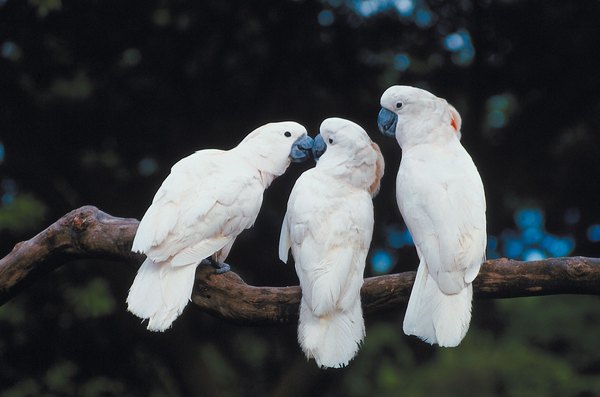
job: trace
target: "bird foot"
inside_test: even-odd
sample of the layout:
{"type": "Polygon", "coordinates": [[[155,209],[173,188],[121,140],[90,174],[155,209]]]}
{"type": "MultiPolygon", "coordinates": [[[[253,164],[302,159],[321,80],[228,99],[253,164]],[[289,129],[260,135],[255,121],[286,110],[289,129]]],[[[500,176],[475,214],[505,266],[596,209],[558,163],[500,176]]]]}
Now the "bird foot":
{"type": "Polygon", "coordinates": [[[215,268],[215,274],[222,274],[227,272],[231,270],[230,265],[226,263],[220,263],[212,259],[205,259],[200,263],[204,264],[208,264],[213,267],[215,268]]]}

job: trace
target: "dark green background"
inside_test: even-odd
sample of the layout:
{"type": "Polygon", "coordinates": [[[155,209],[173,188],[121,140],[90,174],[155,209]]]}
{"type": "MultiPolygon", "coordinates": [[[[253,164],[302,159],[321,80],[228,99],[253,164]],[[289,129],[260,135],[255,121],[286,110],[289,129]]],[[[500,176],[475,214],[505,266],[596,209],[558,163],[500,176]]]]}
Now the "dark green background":
{"type": "MultiPolygon", "coordinates": [[[[414,270],[417,264],[413,246],[396,249],[389,236],[403,228],[394,198],[394,181],[401,154],[395,142],[380,135],[375,127],[380,94],[391,84],[417,85],[451,101],[463,116],[463,143],[477,164],[486,187],[491,256],[508,255],[523,259],[553,254],[536,236],[547,236],[567,243],[569,255],[600,256],[594,225],[600,224],[599,175],[600,169],[600,1],[396,1],[339,1],[183,1],[1,0],[0,9],[0,245],[4,256],[16,242],[29,238],[70,210],[89,203],[116,216],[140,218],[174,162],[200,148],[230,148],[255,127],[270,121],[297,120],[314,135],[324,117],[343,116],[361,124],[381,146],[386,159],[386,175],[375,203],[376,227],[372,246],[392,262],[391,272],[414,270]]],[[[295,325],[258,327],[238,326],[207,316],[191,304],[169,332],[154,335],[125,310],[124,299],[137,269],[117,263],[83,262],[60,269],[0,308],[0,394],[8,396],[198,395],[453,396],[600,396],[600,302],[596,296],[564,296],[475,302],[471,330],[458,349],[439,349],[404,336],[400,327],[404,308],[367,319],[367,343],[347,369],[321,371],[305,360],[296,342],[295,325]]],[[[278,262],[276,246],[287,197],[296,177],[311,164],[294,165],[268,189],[256,226],[239,238],[227,262],[253,285],[296,285],[294,267],[278,262]]],[[[375,274],[370,260],[366,275],[375,274]]]]}

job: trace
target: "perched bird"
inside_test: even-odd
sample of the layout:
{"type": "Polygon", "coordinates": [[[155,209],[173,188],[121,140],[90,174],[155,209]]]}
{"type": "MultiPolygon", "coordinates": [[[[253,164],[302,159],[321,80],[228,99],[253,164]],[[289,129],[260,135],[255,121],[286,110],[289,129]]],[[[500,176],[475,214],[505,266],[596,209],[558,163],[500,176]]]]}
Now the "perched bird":
{"type": "Polygon", "coordinates": [[[486,205],[483,185],[477,169],[469,155],[459,141],[461,121],[458,111],[444,100],[424,90],[408,86],[392,86],[383,93],[378,121],[379,131],[388,136],[395,137],[402,149],[402,156],[396,183],[396,196],[399,209],[414,241],[420,262],[404,320],[403,328],[406,335],[415,335],[427,342],[449,347],[457,346],[465,336],[471,319],[472,284],[485,258],[486,240],[486,205]]]}
{"type": "Polygon", "coordinates": [[[302,290],[299,319],[298,336],[299,343],[307,358],[314,358],[319,367],[343,367],[355,356],[365,336],[360,295],[366,259],[372,236],[374,220],[372,198],[377,193],[384,168],[384,161],[378,146],[370,140],[366,132],[358,124],[339,118],[329,118],[323,121],[314,143],[315,156],[318,160],[316,167],[304,172],[297,180],[288,200],[287,211],[282,224],[279,248],[279,258],[286,263],[290,247],[302,290]]]}
{"type": "Polygon", "coordinates": [[[147,258],[141,266],[127,296],[128,310],[140,318],[149,320],[148,329],[154,331],[164,331],[179,316],[190,299],[195,277],[195,271],[200,262],[206,260],[217,268],[217,273],[229,270],[229,266],[224,262],[237,236],[254,224],[262,204],[263,193],[273,180],[285,172],[291,161],[300,162],[309,158],[312,148],[312,141],[303,126],[295,122],[279,122],[263,125],[247,135],[237,147],[226,151],[213,149],[201,150],[181,160],[172,167],[170,174],[161,185],[139,225],[132,247],[132,251],[145,253],[147,258]]]}

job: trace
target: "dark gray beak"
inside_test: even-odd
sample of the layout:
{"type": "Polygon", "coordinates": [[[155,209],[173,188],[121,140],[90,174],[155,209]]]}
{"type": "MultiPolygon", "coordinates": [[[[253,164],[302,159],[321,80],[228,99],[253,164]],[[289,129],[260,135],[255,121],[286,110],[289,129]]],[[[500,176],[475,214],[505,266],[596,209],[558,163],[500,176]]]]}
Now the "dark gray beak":
{"type": "Polygon", "coordinates": [[[299,163],[306,161],[310,157],[313,146],[313,139],[305,134],[304,136],[297,139],[293,144],[291,150],[290,155],[292,162],[299,163]]]}
{"type": "Polygon", "coordinates": [[[323,138],[320,133],[315,137],[312,150],[313,157],[317,162],[321,156],[326,151],[327,147],[323,138]]]}
{"type": "Polygon", "coordinates": [[[379,112],[377,121],[380,132],[385,135],[389,137],[395,137],[396,129],[398,118],[397,114],[387,109],[383,108],[379,112]]]}

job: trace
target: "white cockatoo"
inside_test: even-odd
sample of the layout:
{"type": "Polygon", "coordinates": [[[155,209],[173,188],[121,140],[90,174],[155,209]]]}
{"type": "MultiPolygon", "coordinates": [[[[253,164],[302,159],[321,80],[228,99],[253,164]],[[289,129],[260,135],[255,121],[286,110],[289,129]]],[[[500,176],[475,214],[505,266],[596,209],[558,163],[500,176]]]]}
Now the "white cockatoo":
{"type": "Polygon", "coordinates": [[[413,238],[420,262],[404,320],[403,328],[406,335],[415,335],[429,343],[449,347],[457,346],[465,336],[471,319],[472,284],[485,258],[486,242],[486,205],[483,185],[479,174],[470,156],[460,143],[460,132],[461,120],[457,110],[445,101],[424,90],[408,86],[391,86],[381,97],[381,109],[378,119],[379,130],[385,135],[396,138],[402,150],[402,157],[397,177],[396,190],[397,203],[403,218],[413,238]]]}
{"type": "Polygon", "coordinates": [[[298,162],[308,159],[312,148],[312,141],[303,125],[290,121],[267,124],[253,131],[236,147],[227,151],[213,149],[201,150],[181,160],[172,167],[170,174],[162,184],[140,223],[132,245],[132,251],[145,253],[147,258],[141,266],[127,297],[128,310],[140,318],[149,320],[148,329],[154,331],[165,331],[180,314],[191,297],[197,265],[205,259],[216,267],[218,273],[227,271],[230,267],[224,262],[236,238],[241,232],[254,224],[262,204],[263,193],[273,180],[285,172],[291,161],[298,162]]]}
{"type": "Polygon", "coordinates": [[[355,356],[365,336],[360,295],[366,259],[372,236],[374,222],[372,197],[377,193],[384,168],[384,162],[379,148],[359,125],[341,118],[329,118],[323,121],[314,144],[315,158],[319,158],[316,167],[304,172],[297,180],[288,200],[287,211],[282,226],[279,248],[279,258],[286,263],[291,249],[302,292],[299,318],[298,337],[299,343],[307,358],[314,358],[319,367],[343,367],[355,356]]]}

